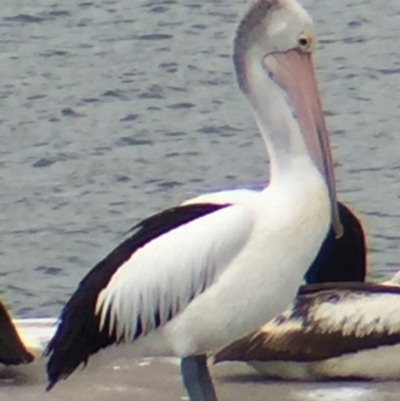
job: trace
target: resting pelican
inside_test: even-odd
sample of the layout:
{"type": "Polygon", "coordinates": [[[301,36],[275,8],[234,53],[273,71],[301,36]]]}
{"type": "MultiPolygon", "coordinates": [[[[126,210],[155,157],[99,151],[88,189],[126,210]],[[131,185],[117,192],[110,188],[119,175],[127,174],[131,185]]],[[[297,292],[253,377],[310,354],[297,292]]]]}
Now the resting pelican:
{"type": "Polygon", "coordinates": [[[259,195],[231,204],[188,203],[165,211],[144,220],[133,228],[132,235],[95,266],[85,277],[62,311],[58,328],[48,347],[49,360],[47,366],[49,389],[61,378],[65,378],[97,351],[112,344],[139,340],[156,334],[165,347],[165,352],[180,357],[182,378],[191,401],[216,401],[216,395],[208,369],[206,356],[251,332],[284,309],[295,296],[304,274],[314,259],[331,223],[340,237],[341,229],[335,197],[334,177],[327,131],[320,102],[311,59],[315,43],[314,28],[311,19],[295,0],[258,0],[239,24],[234,43],[234,65],[239,86],[250,103],[270,157],[270,184],[259,195]]]}
{"type": "Polygon", "coordinates": [[[2,364],[7,366],[12,365],[17,365],[29,363],[33,361],[34,357],[27,349],[20,337],[16,328],[5,306],[0,301],[0,365],[2,364]]]}
{"type": "Polygon", "coordinates": [[[295,380],[356,379],[373,380],[391,380],[400,378],[400,270],[388,281],[381,283],[346,283],[306,285],[300,288],[299,294],[291,308],[278,317],[267,323],[251,334],[220,351],[215,357],[215,362],[230,361],[243,361],[248,363],[265,376],[275,378],[295,380]]]}

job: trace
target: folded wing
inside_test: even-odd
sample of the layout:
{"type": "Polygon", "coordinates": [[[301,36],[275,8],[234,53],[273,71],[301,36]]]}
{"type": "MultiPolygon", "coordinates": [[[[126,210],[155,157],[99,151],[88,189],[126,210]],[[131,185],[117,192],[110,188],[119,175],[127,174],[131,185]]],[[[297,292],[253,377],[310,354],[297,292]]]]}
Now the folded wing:
{"type": "Polygon", "coordinates": [[[131,341],[163,325],[183,310],[192,300],[211,286],[218,276],[229,264],[248,240],[253,226],[253,215],[250,208],[242,205],[229,205],[193,204],[170,209],[143,221],[133,229],[133,234],[92,269],[83,280],[62,311],[59,327],[47,350],[50,357],[48,364],[49,388],[61,378],[66,377],[82,362],[86,362],[90,355],[107,346],[116,343],[131,341]]]}

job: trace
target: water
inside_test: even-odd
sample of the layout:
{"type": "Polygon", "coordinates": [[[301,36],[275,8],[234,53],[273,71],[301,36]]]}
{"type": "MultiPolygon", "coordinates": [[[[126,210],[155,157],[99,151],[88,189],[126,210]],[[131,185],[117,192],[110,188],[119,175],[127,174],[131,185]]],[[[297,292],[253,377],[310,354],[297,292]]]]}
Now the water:
{"type": "MultiPolygon", "coordinates": [[[[1,206],[0,225],[2,295],[14,312],[22,316],[56,315],[85,272],[122,240],[122,234],[141,218],[200,193],[225,188],[263,185],[267,175],[264,148],[246,101],[237,89],[232,70],[231,43],[238,19],[248,6],[243,0],[197,0],[64,2],[56,3],[52,0],[21,1],[3,0],[0,24],[0,120],[1,206]]],[[[398,51],[400,3],[375,0],[328,1],[309,0],[304,2],[314,17],[321,36],[315,62],[332,139],[340,197],[359,213],[368,231],[370,274],[372,278],[383,278],[400,268],[399,253],[400,136],[398,132],[398,102],[400,90],[400,55],[398,51]]]]}

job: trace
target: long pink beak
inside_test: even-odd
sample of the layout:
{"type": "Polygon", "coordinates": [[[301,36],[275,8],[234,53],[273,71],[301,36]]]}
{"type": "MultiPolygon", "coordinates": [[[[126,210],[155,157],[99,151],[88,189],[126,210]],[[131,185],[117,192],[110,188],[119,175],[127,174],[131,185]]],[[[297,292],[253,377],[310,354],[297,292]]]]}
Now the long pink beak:
{"type": "Polygon", "coordinates": [[[297,49],[293,49],[283,53],[274,53],[265,57],[264,62],[267,69],[272,75],[274,80],[289,96],[309,154],[314,163],[325,178],[330,196],[332,207],[332,222],[336,237],[341,237],[343,234],[343,228],[339,216],[336,195],[336,190],[333,166],[329,140],[329,135],[326,126],[314,72],[311,55],[312,54],[303,52],[297,49]]]}

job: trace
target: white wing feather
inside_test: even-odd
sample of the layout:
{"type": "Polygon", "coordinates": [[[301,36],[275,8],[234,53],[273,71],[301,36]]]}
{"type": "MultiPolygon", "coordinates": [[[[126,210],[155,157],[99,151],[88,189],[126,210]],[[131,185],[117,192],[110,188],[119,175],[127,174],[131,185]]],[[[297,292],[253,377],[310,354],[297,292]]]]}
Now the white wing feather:
{"type": "Polygon", "coordinates": [[[109,313],[109,333],[116,329],[118,339],[132,340],[136,332],[139,318],[142,326],[141,334],[145,334],[156,327],[156,315],[162,325],[185,308],[190,301],[214,283],[219,274],[226,268],[246,243],[252,230],[254,221],[251,208],[235,204],[190,222],[154,239],[138,250],[118,269],[108,284],[99,294],[96,305],[96,313],[100,315],[100,330],[104,327],[109,313]]]}

